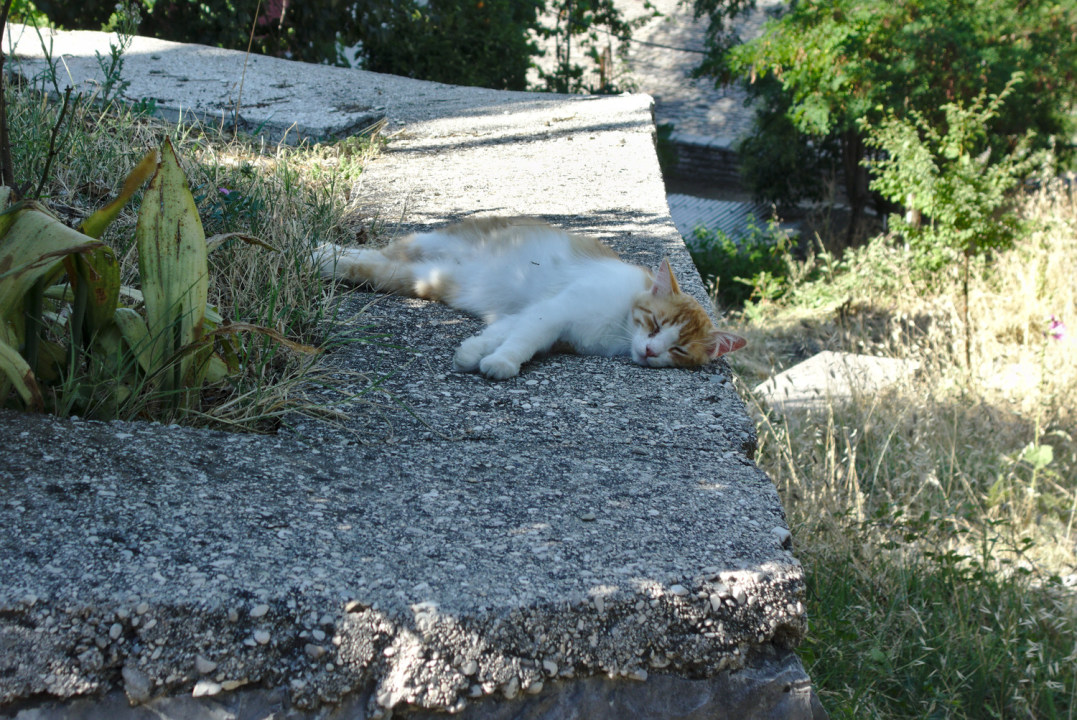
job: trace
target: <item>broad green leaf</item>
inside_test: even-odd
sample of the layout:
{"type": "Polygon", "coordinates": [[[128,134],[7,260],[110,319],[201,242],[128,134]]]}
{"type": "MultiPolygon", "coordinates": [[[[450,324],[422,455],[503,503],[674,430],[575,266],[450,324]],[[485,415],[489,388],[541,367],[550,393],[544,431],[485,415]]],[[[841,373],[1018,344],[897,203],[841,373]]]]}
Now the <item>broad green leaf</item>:
{"type": "Polygon", "coordinates": [[[156,151],[151,150],[129,174],[119,195],[111,202],[83,221],[80,226],[80,230],[86,235],[95,239],[99,239],[109,224],[113,221],[130,199],[137,191],[155,172],[157,163],[156,151]]]}
{"type": "Polygon", "coordinates": [[[38,387],[33,373],[29,366],[15,348],[5,342],[0,341],[0,370],[6,378],[6,382],[0,382],[0,402],[6,398],[8,391],[7,385],[13,386],[25,405],[32,410],[41,411],[44,405],[42,396],[38,387]]]}
{"type": "Polygon", "coordinates": [[[74,294],[69,284],[64,283],[51,285],[43,292],[44,297],[55,301],[70,302],[74,300],[74,294]]]}
{"type": "MultiPolygon", "coordinates": [[[[136,239],[148,330],[152,340],[151,373],[160,372],[171,357],[177,364],[161,374],[163,389],[166,393],[183,388],[191,375],[195,360],[192,355],[180,351],[200,338],[203,330],[203,318],[208,296],[206,239],[198,213],[183,172],[170,142],[166,139],[161,150],[161,161],[145,195],[136,226],[136,239]]],[[[182,405],[185,394],[178,393],[182,405]]]]}
{"type": "Polygon", "coordinates": [[[1031,443],[1024,448],[1021,455],[1021,459],[1031,465],[1034,470],[1041,470],[1049,465],[1053,462],[1053,449],[1052,445],[1031,443]]]}
{"type": "Polygon", "coordinates": [[[137,312],[129,308],[120,307],[114,311],[114,321],[124,339],[138,361],[143,371],[147,373],[151,372],[152,360],[152,344],[150,340],[150,334],[145,321],[137,312]]]}
{"type": "Polygon", "coordinates": [[[44,279],[46,284],[62,271],[60,260],[72,254],[92,251],[102,246],[100,242],[66,226],[36,203],[28,202],[14,206],[2,216],[5,220],[6,230],[0,238],[0,323],[4,323],[15,335],[15,345],[20,345],[24,337],[24,301],[37,280],[44,279]]]}
{"type": "Polygon", "coordinates": [[[90,335],[100,331],[112,322],[114,313],[117,307],[120,287],[120,268],[113,250],[107,246],[101,246],[82,256],[78,261],[84,264],[83,272],[75,276],[85,276],[87,281],[89,304],[86,311],[85,324],[90,335]]]}
{"type": "Polygon", "coordinates": [[[217,328],[224,324],[224,320],[215,306],[207,305],[205,312],[205,323],[204,328],[206,332],[208,332],[217,328]]]}
{"type": "Polygon", "coordinates": [[[218,354],[214,353],[208,359],[205,370],[205,379],[207,382],[214,383],[220,382],[227,378],[230,374],[228,364],[218,354]]]}

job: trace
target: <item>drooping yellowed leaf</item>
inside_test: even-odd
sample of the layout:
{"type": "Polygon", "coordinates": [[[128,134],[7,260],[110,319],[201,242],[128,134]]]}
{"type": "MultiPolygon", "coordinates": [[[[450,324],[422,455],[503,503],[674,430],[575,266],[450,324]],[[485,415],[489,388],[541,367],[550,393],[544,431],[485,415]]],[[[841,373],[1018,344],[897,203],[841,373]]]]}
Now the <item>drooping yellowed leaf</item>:
{"type": "Polygon", "coordinates": [[[99,239],[106,229],[113,221],[130,199],[145,182],[154,174],[157,164],[157,154],[155,150],[151,150],[128,175],[118,196],[110,203],[97,211],[82,222],[79,229],[86,235],[95,239],[99,239]]]}
{"type": "Polygon", "coordinates": [[[0,340],[0,370],[6,378],[6,383],[0,383],[0,402],[7,398],[8,388],[3,386],[10,383],[27,407],[32,410],[41,411],[44,405],[42,396],[33,373],[29,366],[16,349],[7,343],[0,340]]]}
{"type": "Polygon", "coordinates": [[[15,336],[14,345],[20,345],[24,338],[24,300],[35,284],[42,279],[47,284],[62,271],[60,260],[74,253],[86,253],[102,246],[100,242],[66,226],[35,202],[18,203],[2,215],[5,222],[0,224],[0,231],[6,226],[6,230],[0,237],[0,320],[15,336]]]}
{"type": "Polygon", "coordinates": [[[306,354],[319,354],[323,351],[318,348],[290,340],[280,333],[270,328],[250,323],[238,322],[232,322],[218,328],[208,334],[221,336],[235,334],[239,332],[249,332],[262,335],[270,338],[276,342],[285,346],[294,351],[306,354]]]}
{"type": "MultiPolygon", "coordinates": [[[[191,375],[195,358],[179,351],[202,337],[203,318],[208,296],[207,256],[205,234],[184,174],[170,142],[166,139],[162,146],[160,163],[145,195],[136,226],[136,239],[148,330],[152,342],[151,373],[161,372],[163,390],[167,393],[183,388],[191,375]],[[175,357],[175,366],[164,370],[164,364],[175,357]]],[[[176,393],[182,401],[186,394],[176,393]]]]}

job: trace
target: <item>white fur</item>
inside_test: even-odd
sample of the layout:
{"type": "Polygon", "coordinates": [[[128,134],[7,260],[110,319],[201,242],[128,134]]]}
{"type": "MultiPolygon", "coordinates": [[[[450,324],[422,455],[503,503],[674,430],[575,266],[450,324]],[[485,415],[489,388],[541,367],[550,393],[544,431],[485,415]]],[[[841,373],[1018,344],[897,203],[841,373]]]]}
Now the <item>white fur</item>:
{"type": "MultiPolygon", "coordinates": [[[[563,342],[582,354],[607,356],[631,355],[638,364],[656,366],[671,362],[633,352],[633,345],[647,348],[648,334],[632,322],[632,307],[636,296],[647,292],[651,281],[647,270],[616,259],[575,254],[569,235],[549,227],[524,225],[496,231],[500,238],[465,238],[446,232],[420,233],[410,240],[417,259],[410,263],[416,287],[448,277],[458,290],[446,300],[450,305],[484,319],[489,325],[480,333],[462,342],[454,356],[454,368],[467,372],[480,371],[489,378],[504,379],[518,375],[521,364],[563,342]]],[[[378,251],[325,248],[315,257],[326,275],[352,260],[394,264],[378,251]]]]}

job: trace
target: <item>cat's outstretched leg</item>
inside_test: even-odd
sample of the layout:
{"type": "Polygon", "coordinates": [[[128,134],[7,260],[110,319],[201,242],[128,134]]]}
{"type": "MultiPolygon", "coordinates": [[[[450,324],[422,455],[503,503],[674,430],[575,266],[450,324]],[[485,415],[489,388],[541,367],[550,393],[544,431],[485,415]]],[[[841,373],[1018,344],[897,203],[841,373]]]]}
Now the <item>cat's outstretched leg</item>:
{"type": "Polygon", "coordinates": [[[556,303],[544,302],[532,306],[523,312],[501,318],[489,326],[484,332],[465,341],[458,350],[454,359],[454,366],[461,370],[470,371],[477,369],[489,378],[500,380],[518,375],[522,364],[539,353],[549,350],[557,340],[563,328],[564,323],[556,303]]]}
{"type": "Polygon", "coordinates": [[[362,248],[345,248],[330,244],[319,247],[314,254],[314,261],[324,276],[332,276],[359,285],[366,285],[375,290],[433,300],[449,300],[456,291],[455,281],[443,262],[424,260],[424,249],[421,244],[412,242],[410,237],[380,249],[362,248]]]}
{"type": "Polygon", "coordinates": [[[506,338],[511,328],[509,324],[505,322],[509,318],[503,318],[490,325],[480,333],[464,340],[456,350],[453,360],[453,366],[456,371],[463,372],[474,372],[479,369],[481,361],[488,355],[496,350],[506,338]]]}
{"type": "Polygon", "coordinates": [[[347,248],[328,244],[320,247],[315,251],[314,259],[323,276],[331,276],[359,285],[368,285],[376,290],[408,295],[415,294],[415,278],[410,264],[405,260],[387,257],[382,250],[367,248],[347,248]]]}

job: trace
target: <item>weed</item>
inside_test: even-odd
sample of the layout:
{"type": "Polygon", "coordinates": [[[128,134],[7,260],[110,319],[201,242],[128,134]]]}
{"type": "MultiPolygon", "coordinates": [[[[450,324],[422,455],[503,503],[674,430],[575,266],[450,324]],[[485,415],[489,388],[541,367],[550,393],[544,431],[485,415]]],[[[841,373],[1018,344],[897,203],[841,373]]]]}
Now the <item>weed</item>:
{"type": "Polygon", "coordinates": [[[712,231],[699,227],[686,242],[695,263],[712,294],[725,307],[741,306],[750,301],[774,301],[786,292],[786,280],[790,272],[792,240],[773,218],[763,225],[750,216],[747,231],[742,237],[734,238],[720,230],[712,231]]]}
{"type": "Polygon", "coordinates": [[[832,718],[898,718],[1073,717],[1077,710],[1077,599],[1072,586],[1077,579],[1077,443],[1072,432],[1077,423],[1077,353],[1063,326],[1077,316],[1077,202],[1065,183],[1050,183],[1023,199],[1019,208],[1025,233],[1009,248],[970,263],[971,369],[964,362],[963,268],[943,273],[929,284],[909,284],[917,259],[885,238],[848,252],[840,259],[821,251],[799,262],[799,279],[778,299],[740,317],[749,346],[731,358],[758,422],[758,462],[774,479],[790,517],[808,582],[809,633],[801,655],[832,718]],[[753,394],[752,384],[824,348],[920,360],[920,373],[883,391],[855,394],[852,400],[778,412],[753,394]]]}
{"type": "MultiPolygon", "coordinates": [[[[106,108],[82,100],[73,102],[55,153],[64,160],[54,165],[42,190],[42,201],[69,225],[75,225],[105,203],[146,150],[169,137],[182,160],[207,234],[232,233],[257,237],[271,250],[231,238],[210,254],[209,301],[226,320],[266,326],[282,337],[307,345],[324,345],[326,321],[335,308],[335,285],[324,283],[308,261],[312,246],[328,241],[349,242],[359,230],[359,224],[349,212],[346,197],[366,158],[377,151],[378,143],[369,136],[329,145],[266,148],[242,138],[228,140],[212,129],[195,124],[168,125],[118,103],[106,108]]],[[[316,369],[306,356],[276,342],[249,337],[234,348],[241,373],[206,388],[196,405],[174,420],[238,429],[271,430],[288,408],[294,409],[306,403],[297,391],[316,369]]],[[[25,176],[36,177],[44,167],[58,108],[27,85],[8,88],[14,166],[25,176]]],[[[98,417],[154,417],[162,410],[158,404],[117,402],[108,392],[118,386],[92,363],[78,373],[58,379],[56,411],[98,417]]],[[[102,236],[119,257],[123,284],[138,286],[140,277],[132,241],[139,195],[102,236]]]]}

